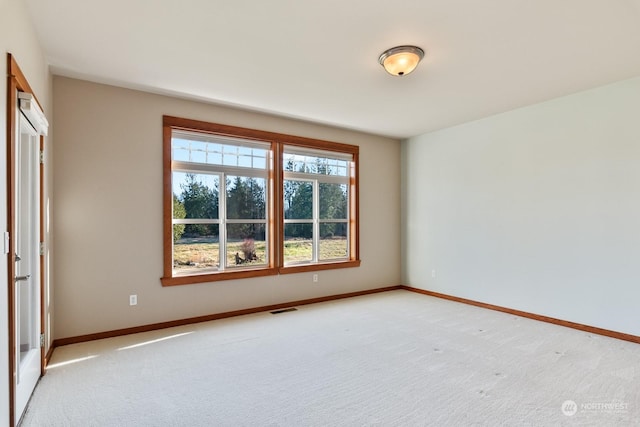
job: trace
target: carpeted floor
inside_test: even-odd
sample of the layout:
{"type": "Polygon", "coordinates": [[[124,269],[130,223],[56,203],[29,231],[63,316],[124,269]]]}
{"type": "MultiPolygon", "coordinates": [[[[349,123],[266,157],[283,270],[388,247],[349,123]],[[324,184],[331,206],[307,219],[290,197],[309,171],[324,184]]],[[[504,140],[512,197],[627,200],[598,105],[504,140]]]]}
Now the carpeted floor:
{"type": "Polygon", "coordinates": [[[56,348],[48,372],[37,387],[21,426],[369,426],[421,426],[572,425],[614,426],[640,425],[640,345],[404,291],[396,291],[306,306],[280,314],[265,313],[56,348]]]}

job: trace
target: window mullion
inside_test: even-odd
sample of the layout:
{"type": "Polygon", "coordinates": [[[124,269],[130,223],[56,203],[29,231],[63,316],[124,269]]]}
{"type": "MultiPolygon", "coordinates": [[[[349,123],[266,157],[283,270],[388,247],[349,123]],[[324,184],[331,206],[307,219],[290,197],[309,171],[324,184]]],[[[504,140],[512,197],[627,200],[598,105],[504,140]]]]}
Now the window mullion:
{"type": "Polygon", "coordinates": [[[272,240],[273,227],[271,225],[273,220],[272,215],[275,215],[273,211],[275,194],[274,193],[273,171],[274,165],[274,151],[270,150],[267,154],[267,170],[272,172],[267,173],[265,184],[265,194],[266,198],[265,203],[265,260],[269,266],[274,266],[272,251],[276,250],[272,240]]]}
{"type": "Polygon", "coordinates": [[[347,203],[346,215],[347,219],[346,224],[346,229],[347,241],[346,239],[347,247],[347,256],[351,257],[352,252],[351,251],[351,239],[352,231],[350,226],[351,216],[351,210],[350,205],[352,198],[351,190],[351,186],[347,185],[347,203]]]}
{"type": "Polygon", "coordinates": [[[313,241],[313,251],[312,258],[314,263],[318,263],[320,252],[320,238],[319,233],[320,229],[319,222],[319,207],[320,203],[319,188],[319,183],[316,178],[313,182],[313,192],[312,190],[313,198],[312,208],[313,222],[313,231],[312,235],[313,241]]]}
{"type": "Polygon", "coordinates": [[[227,238],[227,231],[226,227],[227,223],[226,218],[226,177],[224,173],[219,175],[220,188],[218,200],[218,217],[220,218],[219,235],[219,270],[225,271],[227,264],[227,256],[226,252],[227,248],[226,242],[227,238]]]}

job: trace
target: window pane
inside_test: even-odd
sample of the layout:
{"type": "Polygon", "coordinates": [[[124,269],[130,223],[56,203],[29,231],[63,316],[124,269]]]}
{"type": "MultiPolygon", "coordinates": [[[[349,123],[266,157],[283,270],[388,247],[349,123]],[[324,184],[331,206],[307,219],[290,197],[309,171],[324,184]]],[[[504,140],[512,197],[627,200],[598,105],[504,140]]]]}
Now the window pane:
{"type": "Polygon", "coordinates": [[[285,152],[283,158],[283,167],[284,171],[325,175],[342,176],[347,176],[349,161],[347,160],[328,157],[297,154],[285,152]]]}
{"type": "Polygon", "coordinates": [[[320,219],[347,219],[348,206],[347,195],[347,184],[337,184],[319,183],[319,190],[320,219]]]}
{"type": "Polygon", "coordinates": [[[252,166],[254,168],[262,169],[266,169],[266,157],[256,156],[257,157],[253,157],[253,161],[252,166]]]}
{"type": "Polygon", "coordinates": [[[175,138],[172,141],[172,159],[178,161],[189,161],[189,141],[181,139],[175,138]]]}
{"type": "Polygon", "coordinates": [[[306,181],[284,180],[284,207],[285,219],[311,219],[313,212],[313,187],[312,182],[306,181]]]}
{"type": "Polygon", "coordinates": [[[226,186],[227,200],[226,198],[227,219],[266,219],[266,190],[265,192],[266,180],[263,178],[252,178],[236,176],[228,176],[226,182],[226,186]]]}
{"type": "Polygon", "coordinates": [[[240,155],[238,158],[238,166],[246,167],[250,168],[252,165],[252,160],[251,156],[244,155],[240,155]]]}
{"type": "Polygon", "coordinates": [[[174,272],[179,273],[192,273],[196,274],[205,272],[208,268],[217,270],[219,266],[219,224],[190,224],[188,225],[173,225],[174,244],[173,247],[174,272]],[[202,235],[189,235],[186,228],[190,226],[196,228],[200,228],[208,230],[202,235]]]}
{"type": "Polygon", "coordinates": [[[207,163],[207,144],[203,142],[191,142],[190,150],[190,156],[189,161],[196,163],[207,163]]]}
{"type": "Polygon", "coordinates": [[[194,173],[173,172],[173,186],[174,200],[173,218],[178,219],[184,218],[207,219],[218,219],[219,175],[194,173]],[[180,216],[182,212],[184,208],[184,216],[180,216]]]}
{"type": "Polygon", "coordinates": [[[174,136],[171,141],[172,147],[172,159],[176,161],[216,165],[237,166],[266,169],[266,163],[265,159],[269,150],[265,148],[246,146],[247,142],[239,140],[239,145],[229,144],[225,144],[221,140],[214,137],[192,135],[185,133],[176,132],[174,136]],[[261,159],[254,161],[256,157],[261,159]]]}
{"type": "Polygon", "coordinates": [[[211,152],[209,153],[208,154],[208,163],[210,164],[214,164],[218,165],[222,164],[222,156],[221,152],[211,152]]]}
{"type": "Polygon", "coordinates": [[[267,264],[265,224],[247,223],[239,224],[227,224],[227,242],[226,246],[227,256],[227,266],[231,267],[243,265],[247,265],[258,266],[267,264]]]}
{"type": "Polygon", "coordinates": [[[312,241],[313,227],[312,223],[306,223],[302,224],[285,224],[284,229],[284,263],[305,262],[310,262],[313,258],[313,245],[312,241]]]}
{"type": "Polygon", "coordinates": [[[348,243],[347,234],[348,226],[347,222],[342,222],[338,223],[320,223],[320,260],[325,260],[345,258],[348,256],[348,243]]]}

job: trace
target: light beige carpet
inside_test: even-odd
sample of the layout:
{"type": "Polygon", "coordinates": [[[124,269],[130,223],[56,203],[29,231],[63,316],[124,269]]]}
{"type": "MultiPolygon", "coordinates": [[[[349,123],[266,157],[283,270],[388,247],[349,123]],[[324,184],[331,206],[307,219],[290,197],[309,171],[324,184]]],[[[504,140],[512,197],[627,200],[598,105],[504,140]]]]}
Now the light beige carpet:
{"type": "Polygon", "coordinates": [[[572,425],[615,426],[640,425],[640,345],[404,291],[396,291],[300,307],[297,311],[275,314],[264,313],[57,348],[47,375],[40,381],[28,408],[22,426],[421,426],[572,425]]]}

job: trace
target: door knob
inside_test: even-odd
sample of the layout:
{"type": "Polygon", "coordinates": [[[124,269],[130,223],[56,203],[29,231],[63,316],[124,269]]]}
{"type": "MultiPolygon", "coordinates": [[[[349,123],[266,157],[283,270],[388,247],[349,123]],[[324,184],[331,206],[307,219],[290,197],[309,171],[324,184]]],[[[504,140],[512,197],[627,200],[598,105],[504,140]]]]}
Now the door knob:
{"type": "Polygon", "coordinates": [[[24,281],[28,280],[30,278],[30,274],[23,276],[18,276],[14,278],[15,282],[24,281]]]}

